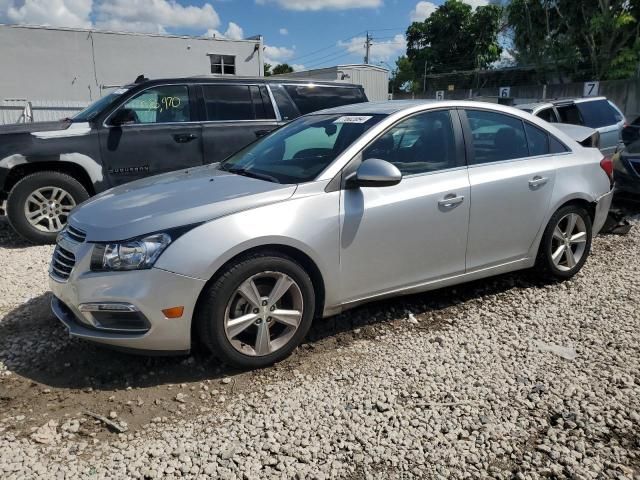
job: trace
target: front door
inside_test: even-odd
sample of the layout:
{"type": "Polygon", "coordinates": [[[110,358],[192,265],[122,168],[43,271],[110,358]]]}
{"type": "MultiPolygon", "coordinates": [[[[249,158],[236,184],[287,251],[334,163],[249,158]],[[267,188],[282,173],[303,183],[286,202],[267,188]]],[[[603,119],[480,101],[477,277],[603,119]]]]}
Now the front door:
{"type": "Polygon", "coordinates": [[[548,210],[555,179],[555,166],[557,159],[550,154],[548,133],[516,117],[491,111],[468,109],[466,113],[470,135],[469,176],[471,188],[469,234],[467,254],[467,272],[526,258],[539,230],[543,227],[543,221],[548,210]]]}
{"type": "Polygon", "coordinates": [[[364,150],[362,159],[379,158],[395,164],[404,175],[400,184],[390,187],[375,187],[343,190],[341,204],[341,284],[346,303],[368,296],[405,288],[440,278],[464,273],[469,215],[469,184],[457,115],[452,118],[447,109],[417,114],[399,122],[364,150]]]}
{"type": "Polygon", "coordinates": [[[140,178],[170,171],[202,165],[202,138],[201,125],[195,119],[187,85],[167,85],[150,88],[139,93],[127,101],[107,119],[106,124],[100,131],[100,140],[102,157],[112,186],[128,182],[140,178]]]}
{"type": "Polygon", "coordinates": [[[221,83],[202,86],[202,93],[204,109],[203,138],[204,159],[205,163],[214,163],[223,160],[232,154],[278,127],[279,123],[276,118],[273,106],[265,85],[229,84],[221,83]]]}

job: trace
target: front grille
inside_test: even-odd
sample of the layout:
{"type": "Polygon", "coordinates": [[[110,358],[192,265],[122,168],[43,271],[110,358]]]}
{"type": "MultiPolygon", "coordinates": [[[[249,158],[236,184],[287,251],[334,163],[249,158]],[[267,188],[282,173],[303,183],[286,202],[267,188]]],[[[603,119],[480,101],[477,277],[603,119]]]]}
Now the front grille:
{"type": "Polygon", "coordinates": [[[51,263],[51,271],[54,276],[64,280],[68,279],[75,265],[76,260],[74,254],[59,245],[57,245],[54,251],[51,263]]]}
{"type": "Polygon", "coordinates": [[[86,233],[76,228],[75,228],[69,224],[66,229],[66,235],[72,240],[78,243],[82,243],[85,241],[86,237],[86,233]]]}

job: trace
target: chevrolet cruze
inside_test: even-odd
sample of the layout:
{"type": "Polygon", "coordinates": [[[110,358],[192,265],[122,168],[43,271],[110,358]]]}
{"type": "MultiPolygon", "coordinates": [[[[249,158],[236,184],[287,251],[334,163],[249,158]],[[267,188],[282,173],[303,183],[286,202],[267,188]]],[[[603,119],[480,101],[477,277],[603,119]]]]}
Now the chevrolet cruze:
{"type": "Polygon", "coordinates": [[[286,357],[303,339],[314,319],[329,316],[372,299],[424,291],[534,266],[549,277],[570,278],[582,268],[589,253],[592,237],[603,225],[612,199],[611,162],[595,149],[582,147],[554,126],[520,110],[494,104],[450,101],[442,102],[386,102],[349,105],[304,116],[253,143],[220,163],[156,176],[111,189],[88,201],[71,213],[68,225],[58,237],[50,268],[53,311],[73,336],[128,350],[164,353],[187,352],[198,341],[226,362],[242,367],[262,367],[286,357]]]}

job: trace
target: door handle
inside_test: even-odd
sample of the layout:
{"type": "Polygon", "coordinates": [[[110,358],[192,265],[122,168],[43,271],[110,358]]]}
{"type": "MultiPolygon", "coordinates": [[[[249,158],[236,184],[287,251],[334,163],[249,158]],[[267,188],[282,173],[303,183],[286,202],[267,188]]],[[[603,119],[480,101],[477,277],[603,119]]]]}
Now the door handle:
{"type": "Polygon", "coordinates": [[[535,188],[540,187],[544,185],[548,182],[548,178],[546,177],[536,176],[528,182],[530,187],[535,188]]]}
{"type": "Polygon", "coordinates": [[[458,196],[455,194],[448,194],[441,200],[438,203],[439,206],[445,208],[451,208],[456,206],[463,202],[464,198],[464,196],[458,196]]]}
{"type": "Polygon", "coordinates": [[[187,143],[198,138],[197,135],[193,134],[174,134],[173,137],[176,143],[187,143]]]}
{"type": "Polygon", "coordinates": [[[254,132],[256,136],[258,138],[266,135],[272,131],[270,130],[266,130],[266,129],[264,130],[258,130],[254,132]]]}

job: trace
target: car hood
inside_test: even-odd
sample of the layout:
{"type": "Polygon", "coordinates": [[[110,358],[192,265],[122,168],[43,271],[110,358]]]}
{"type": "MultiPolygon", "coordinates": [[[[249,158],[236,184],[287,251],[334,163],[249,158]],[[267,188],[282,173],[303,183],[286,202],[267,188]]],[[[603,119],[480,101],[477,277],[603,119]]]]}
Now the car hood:
{"type": "Polygon", "coordinates": [[[45,132],[65,130],[69,128],[73,123],[69,121],[60,120],[58,121],[37,122],[27,123],[23,123],[0,125],[0,135],[11,134],[17,134],[47,131],[45,132]]]}
{"type": "Polygon", "coordinates": [[[284,185],[224,172],[212,165],[154,176],[113,188],[92,198],[74,210],[68,222],[73,226],[87,233],[86,241],[114,241],[128,239],[155,232],[203,222],[244,210],[285,200],[292,196],[296,189],[296,185],[284,185]]]}

